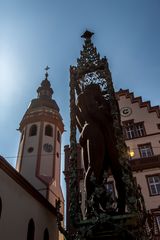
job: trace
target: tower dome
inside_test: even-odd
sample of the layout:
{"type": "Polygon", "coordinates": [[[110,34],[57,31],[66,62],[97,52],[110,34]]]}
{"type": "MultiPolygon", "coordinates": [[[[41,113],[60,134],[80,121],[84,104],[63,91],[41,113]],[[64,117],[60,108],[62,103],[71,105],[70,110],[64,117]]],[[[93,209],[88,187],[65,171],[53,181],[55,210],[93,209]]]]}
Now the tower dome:
{"type": "Polygon", "coordinates": [[[37,89],[38,97],[41,99],[50,99],[52,98],[53,90],[51,87],[51,85],[49,81],[48,80],[48,72],[46,72],[45,77],[45,79],[41,82],[41,86],[37,89]]]}

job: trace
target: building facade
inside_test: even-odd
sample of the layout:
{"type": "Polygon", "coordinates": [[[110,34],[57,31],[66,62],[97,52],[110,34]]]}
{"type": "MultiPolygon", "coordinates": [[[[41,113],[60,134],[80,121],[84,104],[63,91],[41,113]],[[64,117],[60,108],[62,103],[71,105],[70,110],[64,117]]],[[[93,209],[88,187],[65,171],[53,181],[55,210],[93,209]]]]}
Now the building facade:
{"type": "Polygon", "coordinates": [[[144,102],[141,97],[135,97],[133,93],[128,90],[124,90],[120,89],[116,94],[119,105],[124,136],[126,144],[127,145],[130,158],[130,161],[136,183],[140,185],[142,193],[144,197],[147,210],[149,210],[153,217],[153,221],[154,227],[155,238],[160,239],[160,110],[159,106],[154,106],[152,107],[149,101],[144,102]]]}
{"type": "MultiPolygon", "coordinates": [[[[121,117],[121,124],[123,128],[123,132],[126,144],[128,148],[129,162],[130,162],[136,184],[140,186],[145,202],[147,210],[152,214],[152,219],[154,231],[154,239],[160,239],[160,110],[159,106],[151,107],[150,101],[144,102],[141,97],[134,97],[134,94],[129,92],[129,90],[124,90],[120,89],[116,94],[120,111],[121,117]]],[[[81,194],[82,210],[84,215],[85,201],[84,176],[83,163],[81,157],[81,150],[79,144],[77,148],[78,156],[78,161],[79,181],[81,194]]],[[[64,172],[66,180],[67,198],[66,197],[67,210],[69,209],[69,199],[70,195],[68,181],[69,183],[69,154],[70,150],[69,146],[65,146],[65,170],[64,172]]],[[[114,179],[110,176],[107,188],[114,193],[112,194],[116,196],[116,189],[114,179]]],[[[67,226],[70,231],[69,212],[67,211],[67,226]]]]}
{"type": "Polygon", "coordinates": [[[0,239],[33,240],[63,239],[63,236],[59,232],[56,220],[57,216],[56,207],[56,201],[60,199],[61,205],[61,218],[64,214],[64,200],[60,183],[61,153],[61,136],[64,130],[63,120],[60,114],[58,105],[54,99],[52,99],[53,90],[48,79],[47,67],[45,77],[37,91],[37,98],[33,99],[23,117],[19,128],[21,135],[20,139],[16,169],[14,169],[1,155],[0,160],[0,239]]]}

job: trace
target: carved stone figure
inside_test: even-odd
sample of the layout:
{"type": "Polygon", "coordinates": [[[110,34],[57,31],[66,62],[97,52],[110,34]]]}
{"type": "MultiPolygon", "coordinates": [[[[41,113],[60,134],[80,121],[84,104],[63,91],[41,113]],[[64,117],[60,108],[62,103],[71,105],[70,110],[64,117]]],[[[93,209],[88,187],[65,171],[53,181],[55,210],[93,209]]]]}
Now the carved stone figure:
{"type": "Polygon", "coordinates": [[[103,96],[99,85],[95,84],[91,84],[86,86],[83,92],[78,95],[77,100],[76,111],[77,125],[80,132],[80,137],[79,141],[83,151],[83,157],[85,170],[86,174],[85,177],[85,181],[87,196],[87,200],[89,200],[95,190],[95,186],[91,180],[91,176],[94,176],[96,180],[96,184],[101,185],[103,182],[103,177],[104,171],[106,171],[110,168],[114,177],[118,194],[118,202],[117,207],[119,213],[124,213],[125,209],[125,188],[124,184],[122,180],[122,168],[118,160],[118,152],[116,148],[116,140],[114,134],[113,121],[109,102],[103,96]]]}

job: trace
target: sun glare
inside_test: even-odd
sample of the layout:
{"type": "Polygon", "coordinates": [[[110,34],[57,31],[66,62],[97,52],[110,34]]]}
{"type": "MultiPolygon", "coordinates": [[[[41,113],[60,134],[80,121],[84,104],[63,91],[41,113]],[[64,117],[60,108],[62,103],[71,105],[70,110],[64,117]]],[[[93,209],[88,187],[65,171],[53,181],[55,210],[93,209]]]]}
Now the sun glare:
{"type": "Polygon", "coordinates": [[[16,89],[18,81],[17,75],[18,67],[18,63],[16,58],[17,57],[12,55],[14,54],[7,52],[4,51],[0,53],[0,88],[1,92],[0,97],[0,103],[3,105],[5,105],[10,102],[13,96],[16,92],[16,89]]]}

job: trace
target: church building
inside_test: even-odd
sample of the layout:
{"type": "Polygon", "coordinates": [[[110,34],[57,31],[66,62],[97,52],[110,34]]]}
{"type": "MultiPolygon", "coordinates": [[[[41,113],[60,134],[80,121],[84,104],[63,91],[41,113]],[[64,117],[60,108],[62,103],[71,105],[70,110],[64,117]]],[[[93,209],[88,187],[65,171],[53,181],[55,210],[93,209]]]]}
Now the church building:
{"type": "Polygon", "coordinates": [[[41,86],[37,90],[37,98],[32,100],[20,123],[19,130],[21,134],[18,153],[17,164],[15,169],[0,155],[0,239],[7,240],[11,239],[22,240],[36,240],[63,239],[62,235],[59,232],[56,220],[56,201],[60,199],[61,205],[61,217],[63,217],[64,211],[64,200],[60,184],[61,152],[61,136],[64,130],[63,120],[60,114],[58,105],[54,99],[52,99],[53,91],[48,77],[47,66],[45,75],[45,79],[41,82],[41,86]]]}

